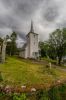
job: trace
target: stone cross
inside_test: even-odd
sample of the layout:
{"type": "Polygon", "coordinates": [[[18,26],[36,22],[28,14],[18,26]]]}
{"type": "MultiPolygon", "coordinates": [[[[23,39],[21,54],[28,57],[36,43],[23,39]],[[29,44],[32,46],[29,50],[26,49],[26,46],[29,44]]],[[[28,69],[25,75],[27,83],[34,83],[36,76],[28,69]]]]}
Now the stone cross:
{"type": "Polygon", "coordinates": [[[3,42],[2,49],[2,63],[6,62],[5,61],[6,51],[6,39],[5,37],[3,42]]]}

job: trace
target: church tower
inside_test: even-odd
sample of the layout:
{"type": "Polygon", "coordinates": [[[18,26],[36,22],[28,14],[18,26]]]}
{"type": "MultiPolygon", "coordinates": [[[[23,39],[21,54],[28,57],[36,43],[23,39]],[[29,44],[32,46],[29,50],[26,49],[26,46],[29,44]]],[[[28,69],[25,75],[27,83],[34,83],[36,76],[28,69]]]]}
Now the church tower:
{"type": "Polygon", "coordinates": [[[31,20],[30,32],[27,34],[26,38],[26,42],[23,46],[19,54],[20,57],[27,58],[31,58],[35,59],[39,57],[39,52],[38,39],[38,34],[34,32],[33,23],[31,20]]]}
{"type": "Polygon", "coordinates": [[[27,36],[27,47],[28,51],[27,49],[28,53],[27,51],[28,57],[29,58],[34,58],[34,59],[38,58],[39,54],[38,45],[38,34],[34,32],[33,23],[31,20],[31,24],[30,31],[27,36]]]}

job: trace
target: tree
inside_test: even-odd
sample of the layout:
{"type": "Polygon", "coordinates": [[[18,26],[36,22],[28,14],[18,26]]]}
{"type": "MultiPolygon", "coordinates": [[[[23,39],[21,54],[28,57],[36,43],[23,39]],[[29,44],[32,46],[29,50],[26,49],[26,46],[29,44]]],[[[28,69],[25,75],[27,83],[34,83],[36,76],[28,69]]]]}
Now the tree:
{"type": "Polygon", "coordinates": [[[11,55],[15,55],[17,48],[16,42],[17,36],[18,35],[14,32],[13,32],[10,37],[11,41],[11,55]]]}
{"type": "Polygon", "coordinates": [[[42,57],[46,56],[46,53],[44,47],[44,42],[39,42],[39,44],[41,56],[42,57]]]}
{"type": "Polygon", "coordinates": [[[49,40],[49,44],[51,48],[51,50],[54,50],[55,56],[58,57],[58,64],[61,64],[62,58],[64,56],[66,48],[66,29],[61,29],[63,30],[58,29],[51,34],[50,35],[49,40]]]}
{"type": "Polygon", "coordinates": [[[7,41],[6,52],[8,55],[11,55],[11,41],[7,41]]]}
{"type": "Polygon", "coordinates": [[[17,38],[17,36],[16,32],[13,32],[10,37],[13,42],[15,42],[17,38]]]}
{"type": "Polygon", "coordinates": [[[8,55],[15,55],[16,51],[17,51],[17,47],[16,43],[17,35],[14,31],[11,35],[12,36],[8,36],[7,34],[6,38],[7,40],[10,39],[10,41],[7,41],[7,44],[6,51],[8,55]]]}
{"type": "Polygon", "coordinates": [[[43,42],[39,42],[39,46],[41,50],[41,57],[47,57],[49,54],[49,45],[47,41],[43,42]]]}
{"type": "Polygon", "coordinates": [[[9,35],[6,35],[7,44],[6,47],[6,52],[9,56],[10,55],[11,49],[11,40],[9,35]]]}

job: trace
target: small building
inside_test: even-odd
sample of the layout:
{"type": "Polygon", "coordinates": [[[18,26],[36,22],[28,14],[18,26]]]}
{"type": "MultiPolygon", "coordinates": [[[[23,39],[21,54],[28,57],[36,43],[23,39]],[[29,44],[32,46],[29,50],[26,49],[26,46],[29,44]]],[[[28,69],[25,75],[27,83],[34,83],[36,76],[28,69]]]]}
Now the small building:
{"type": "Polygon", "coordinates": [[[23,58],[31,58],[35,59],[39,57],[39,45],[38,38],[38,34],[34,32],[33,25],[32,21],[31,23],[31,27],[30,31],[26,36],[26,42],[21,49],[19,53],[19,56],[23,58]]]}

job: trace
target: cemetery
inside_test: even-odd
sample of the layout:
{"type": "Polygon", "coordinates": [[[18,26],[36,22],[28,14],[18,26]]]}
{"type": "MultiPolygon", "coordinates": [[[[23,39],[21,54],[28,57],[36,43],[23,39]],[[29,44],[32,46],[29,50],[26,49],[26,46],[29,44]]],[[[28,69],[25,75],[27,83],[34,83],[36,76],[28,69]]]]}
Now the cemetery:
{"type": "MultiPolygon", "coordinates": [[[[66,69],[64,65],[63,64],[61,59],[59,59],[60,56],[54,59],[51,59],[50,54],[48,57],[48,52],[46,53],[47,55],[43,57],[40,55],[38,55],[39,54],[39,50],[38,46],[39,44],[38,39],[38,35],[32,31],[33,26],[30,27],[32,27],[30,33],[28,33],[28,38],[27,36],[28,43],[27,41],[26,49],[24,45],[20,52],[18,48],[17,49],[16,41],[16,37],[17,37],[15,32],[12,33],[11,36],[6,36],[6,38],[0,39],[0,90],[1,96],[5,96],[7,99],[7,97],[10,98],[5,100],[9,100],[11,98],[16,98],[12,100],[17,100],[20,98],[26,98],[22,100],[27,100],[26,97],[26,93],[32,95],[28,97],[31,98],[34,96],[34,100],[37,100],[35,96],[38,94],[39,96],[41,94],[42,96],[44,99],[43,95],[45,95],[45,93],[49,92],[49,94],[54,95],[52,92],[55,88],[57,86],[63,86],[64,83],[66,87],[66,69]],[[43,92],[40,92],[38,91],[42,91],[43,92]],[[36,55],[35,55],[36,53],[38,54],[36,55]],[[37,42],[36,40],[37,37],[37,42]],[[14,93],[16,92],[17,94],[14,93]],[[29,38],[30,36],[30,40],[29,38]],[[33,44],[33,48],[32,46],[33,44]],[[36,46],[37,44],[37,48],[36,46]],[[48,90],[46,91],[44,90],[48,90]],[[19,96],[18,94],[19,92],[19,96]],[[18,99],[16,99],[17,97],[18,99]],[[28,52],[29,51],[31,52],[28,52]],[[11,96],[13,97],[10,97],[11,96]]],[[[47,48],[43,48],[47,51],[48,47],[47,48]]],[[[45,45],[40,45],[41,48],[41,46],[43,47],[45,45]]],[[[47,98],[52,98],[48,96],[47,98]]],[[[41,99],[37,99],[40,100],[42,100],[41,99]]],[[[52,51],[51,54],[53,53],[52,51]]],[[[49,99],[52,100],[54,99],[49,99]]],[[[63,99],[58,99],[61,100],[63,99]]],[[[60,93],[60,91],[58,92],[60,93]]],[[[58,95],[60,96],[60,94],[58,95]]],[[[38,98],[38,96],[36,97],[38,98]]],[[[31,100],[30,98],[29,100],[31,100]]],[[[42,54],[43,56],[43,53],[42,54]]],[[[54,57],[54,54],[53,55],[54,57]]]]}
{"type": "Polygon", "coordinates": [[[0,100],[66,100],[66,0],[0,0],[0,100]]]}
{"type": "MultiPolygon", "coordinates": [[[[43,89],[45,86],[46,88],[50,86],[54,83],[55,85],[58,81],[60,83],[64,81],[65,81],[66,77],[66,69],[65,69],[61,67],[57,64],[56,59],[55,61],[49,58],[50,57],[46,58],[36,59],[32,59],[26,58],[28,59],[23,58],[18,55],[15,54],[13,55],[11,55],[11,51],[9,51],[9,53],[7,52],[8,48],[10,50],[12,50],[12,53],[13,54],[14,51],[11,49],[13,48],[9,46],[15,46],[12,44],[16,44],[15,43],[16,38],[15,40],[16,35],[15,33],[16,32],[12,33],[11,37],[7,36],[7,38],[3,38],[5,39],[1,40],[0,45],[0,78],[1,80],[0,85],[10,86],[14,86],[14,88],[17,86],[21,86],[23,89],[28,86],[29,89],[27,90],[29,90],[31,86],[32,88],[31,92],[32,91],[36,91],[36,89],[43,89]],[[10,39],[10,41],[7,40],[10,39]],[[9,47],[9,48],[7,47],[8,45],[9,47]]],[[[29,35],[31,34],[34,35],[34,33],[30,32],[29,35]]],[[[34,37],[33,35],[32,40],[34,37]]],[[[38,42],[37,43],[38,45],[38,42]]]]}
{"type": "Polygon", "coordinates": [[[6,61],[3,65],[1,62],[0,67],[0,69],[2,76],[3,79],[2,84],[11,85],[15,85],[13,84],[18,85],[25,85],[23,84],[29,85],[34,84],[32,85],[36,84],[35,85],[39,83],[39,85],[41,84],[48,85],[55,81],[60,80],[62,81],[63,80],[66,78],[66,71],[62,70],[62,68],[58,67],[56,67],[56,66],[52,64],[52,68],[51,69],[48,67],[45,66],[50,62],[46,61],[42,62],[33,61],[28,59],[26,60],[27,59],[23,59],[16,57],[7,57],[6,61]]]}
{"type": "MultiPolygon", "coordinates": [[[[17,37],[16,33],[14,31],[9,37],[8,34],[5,38],[1,39],[0,40],[0,96],[1,94],[0,99],[4,100],[5,97],[6,99],[7,100],[22,100],[23,97],[23,100],[27,100],[28,97],[30,99],[28,100],[44,100],[46,98],[45,100],[47,100],[50,98],[49,100],[52,100],[54,99],[56,95],[59,95],[59,98],[63,97],[60,94],[59,88],[62,88],[63,90],[63,83],[66,89],[66,69],[61,59],[59,59],[60,56],[57,57],[57,59],[52,59],[48,53],[50,52],[48,51],[47,53],[48,46],[43,49],[45,50],[46,48],[45,54],[46,52],[46,56],[42,57],[41,54],[39,51],[40,50],[40,52],[44,45],[45,44],[40,43],[40,48],[39,50],[38,34],[34,33],[33,28],[32,22],[31,25],[31,30],[27,35],[26,44],[24,44],[22,48],[19,50],[17,47],[16,41],[17,37]],[[54,90],[58,92],[57,94],[53,94],[53,92],[54,90]],[[40,99],[39,99],[39,95],[42,98],[40,99]],[[51,95],[52,97],[50,97],[50,93],[51,95]],[[36,40],[37,38],[37,42],[36,40]]],[[[64,99],[59,99],[59,100],[63,100],[64,99]]],[[[53,53],[52,51],[51,55],[53,53]]],[[[64,92],[65,94],[65,89],[64,92]]],[[[65,95],[64,93],[63,95],[65,95]]],[[[43,56],[43,53],[42,54],[43,56]]],[[[54,54],[53,55],[54,57],[54,54]]],[[[63,59],[63,56],[62,57],[63,59]]],[[[57,98],[56,99],[58,100],[57,98]]]]}
{"type": "MultiPolygon", "coordinates": [[[[24,100],[27,100],[28,96],[30,98],[29,100],[33,99],[34,98],[34,100],[38,100],[35,97],[37,96],[38,99],[39,95],[41,95],[42,98],[47,92],[47,91],[44,90],[46,89],[46,90],[50,88],[48,87],[52,87],[54,85],[56,86],[57,84],[57,86],[62,84],[65,83],[66,83],[65,78],[66,80],[66,71],[62,70],[60,67],[56,67],[56,66],[52,64],[52,68],[50,70],[49,66],[47,69],[46,65],[49,63],[46,59],[44,62],[38,62],[34,60],[24,59],[23,59],[16,57],[7,57],[6,61],[4,62],[6,63],[1,63],[0,66],[0,72],[1,70],[0,77],[0,89],[1,89],[0,91],[2,91],[2,93],[0,93],[1,97],[0,95],[0,98],[2,98],[2,100],[4,100],[5,97],[6,99],[7,100],[11,100],[9,99],[13,97],[14,98],[16,99],[10,99],[13,100],[18,100],[15,98],[25,98],[23,97],[27,98],[24,100]],[[41,91],[45,91],[46,92],[42,92],[44,94],[41,94],[41,92],[39,92],[41,91]],[[15,90],[18,93],[16,94],[15,95],[15,90]],[[32,96],[29,96],[29,92],[30,94],[32,96]],[[19,94],[20,92],[20,96],[18,96],[19,94]],[[12,95],[9,94],[13,93],[12,94],[12,95]]],[[[51,93],[53,96],[52,91],[53,88],[49,90],[52,90],[49,93],[51,92],[51,93]]],[[[47,96],[46,98],[48,98],[47,96]]],[[[50,100],[52,100],[51,98],[50,100]]],[[[59,92],[60,94],[60,91],[59,92]]]]}

